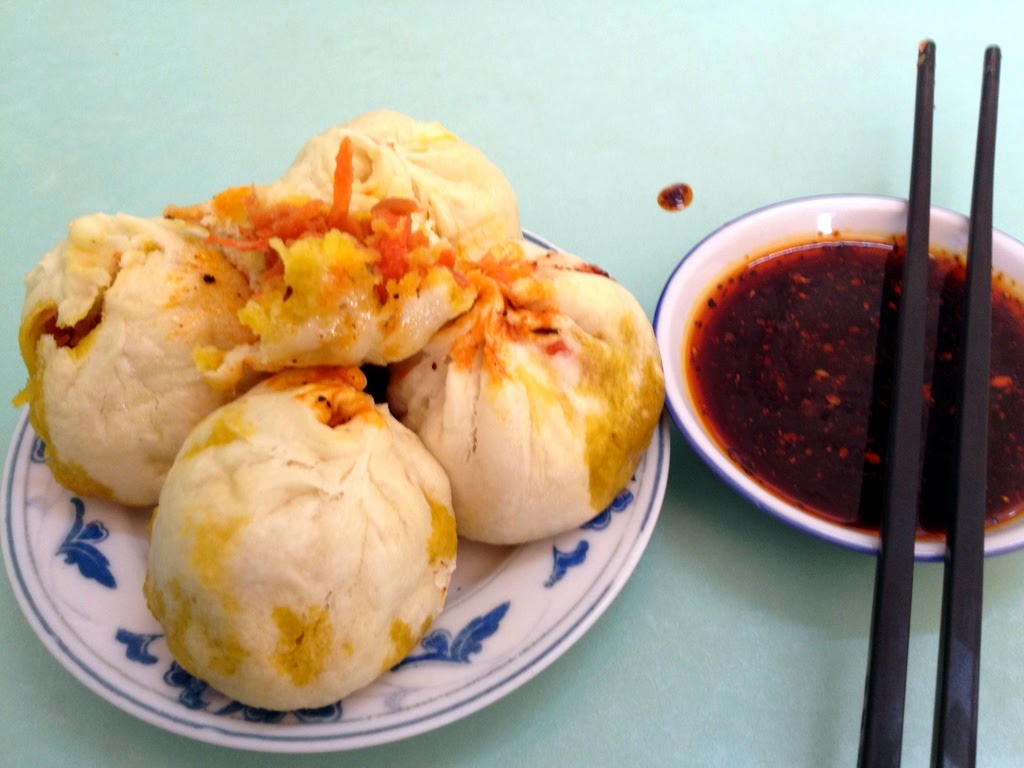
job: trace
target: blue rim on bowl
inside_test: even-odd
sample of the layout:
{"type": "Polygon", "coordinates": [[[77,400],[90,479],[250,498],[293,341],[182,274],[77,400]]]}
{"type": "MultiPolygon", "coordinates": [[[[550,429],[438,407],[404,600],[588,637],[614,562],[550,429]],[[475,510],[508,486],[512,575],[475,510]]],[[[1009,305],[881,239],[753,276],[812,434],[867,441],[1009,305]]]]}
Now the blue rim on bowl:
{"type": "MultiPolygon", "coordinates": [[[[765,253],[774,246],[838,236],[845,240],[860,237],[883,238],[905,232],[906,201],[898,198],[861,194],[846,194],[801,198],[769,205],[738,217],[707,235],[684,256],[665,284],[655,312],[654,326],[665,368],[667,405],[672,419],[700,457],[722,479],[759,508],[806,533],[856,551],[875,553],[879,547],[879,534],[833,522],[798,507],[771,492],[738,467],[707,432],[695,408],[688,386],[682,347],[697,300],[707,297],[708,287],[723,274],[747,262],[749,253],[765,253]]],[[[953,254],[966,252],[968,219],[959,213],[933,206],[931,217],[931,246],[953,254]]],[[[997,230],[993,234],[993,268],[1017,283],[1024,286],[1024,244],[997,230]]],[[[986,531],[985,554],[990,556],[1024,548],[1024,514],[986,531]]],[[[944,558],[946,544],[940,537],[917,540],[914,555],[919,560],[936,560],[944,558]]]]}

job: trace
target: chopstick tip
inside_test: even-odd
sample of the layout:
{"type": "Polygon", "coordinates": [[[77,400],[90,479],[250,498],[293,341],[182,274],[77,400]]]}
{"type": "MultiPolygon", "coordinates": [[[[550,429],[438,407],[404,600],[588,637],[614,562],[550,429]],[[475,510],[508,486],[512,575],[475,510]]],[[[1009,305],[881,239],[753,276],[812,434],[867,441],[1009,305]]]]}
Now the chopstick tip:
{"type": "Polygon", "coordinates": [[[929,39],[925,39],[920,42],[918,48],[919,55],[917,63],[918,67],[928,66],[933,68],[935,53],[935,44],[933,40],[929,39]]]}
{"type": "Polygon", "coordinates": [[[987,68],[992,69],[998,67],[1001,60],[1001,51],[999,45],[990,45],[985,52],[985,63],[987,68]]]}

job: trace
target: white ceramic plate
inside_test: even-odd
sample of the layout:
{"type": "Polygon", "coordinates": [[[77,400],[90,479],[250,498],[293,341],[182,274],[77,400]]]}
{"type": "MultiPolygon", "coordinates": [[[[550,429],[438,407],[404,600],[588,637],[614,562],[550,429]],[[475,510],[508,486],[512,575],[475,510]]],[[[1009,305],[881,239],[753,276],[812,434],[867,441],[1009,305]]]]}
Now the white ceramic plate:
{"type": "Polygon", "coordinates": [[[632,481],[602,515],[578,530],[519,547],[494,547],[462,541],[447,604],[427,636],[402,663],[368,687],[327,708],[282,714],[238,705],[181,670],[171,659],[160,628],[147,610],[141,590],[145,571],[147,513],[100,501],[76,497],[57,484],[43,461],[43,446],[23,415],[13,440],[4,475],[3,553],[14,593],[28,621],[47,649],[83,684],[124,711],[167,730],[207,742],[245,749],[285,752],[316,752],[357,748],[401,739],[457,720],[512,692],[558,658],[597,620],[628,579],[647,544],[663,502],[669,466],[668,421],[664,417],[632,481]]]}
{"type": "MultiPolygon", "coordinates": [[[[873,553],[879,549],[879,534],[844,526],[809,513],[770,492],[739,468],[705,429],[689,391],[685,368],[689,357],[682,354],[683,341],[697,302],[706,299],[706,290],[730,270],[746,262],[750,253],[760,254],[775,245],[829,238],[857,240],[859,235],[871,240],[884,239],[905,231],[907,214],[906,201],[894,198],[865,195],[840,195],[805,198],[770,205],[739,217],[711,233],[688,252],[668,280],[658,304],[654,324],[665,369],[667,402],[672,418],[700,456],[723,479],[760,508],[804,532],[854,550],[873,553]]],[[[932,207],[930,223],[930,245],[953,254],[967,251],[968,218],[948,210],[932,207]]],[[[1024,284],[1024,245],[997,230],[993,234],[993,267],[1020,286],[1024,284]]],[[[985,532],[985,555],[1000,554],[1024,547],[1024,516],[1020,516],[985,532]]],[[[915,545],[915,557],[920,560],[940,560],[945,554],[944,539],[919,539],[915,545]]]]}

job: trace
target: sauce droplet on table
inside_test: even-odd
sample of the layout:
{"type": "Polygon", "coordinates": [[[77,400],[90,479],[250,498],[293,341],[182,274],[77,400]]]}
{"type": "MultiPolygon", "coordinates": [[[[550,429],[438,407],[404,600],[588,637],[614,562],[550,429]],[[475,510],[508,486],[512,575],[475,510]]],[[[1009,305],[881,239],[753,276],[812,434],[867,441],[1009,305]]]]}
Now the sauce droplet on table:
{"type": "Polygon", "coordinates": [[[667,186],[659,192],[657,200],[660,207],[667,211],[681,211],[690,205],[693,199],[693,189],[688,184],[682,183],[677,183],[667,186]]]}

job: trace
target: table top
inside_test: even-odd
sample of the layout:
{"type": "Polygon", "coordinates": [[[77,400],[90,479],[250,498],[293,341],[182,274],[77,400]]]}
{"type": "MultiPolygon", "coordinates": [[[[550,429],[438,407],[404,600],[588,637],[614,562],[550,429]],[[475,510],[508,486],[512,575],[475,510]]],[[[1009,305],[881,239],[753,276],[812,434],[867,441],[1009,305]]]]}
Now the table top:
{"type": "MultiPolygon", "coordinates": [[[[371,109],[392,108],[424,120],[438,120],[483,151],[506,173],[518,195],[523,226],[606,269],[635,294],[652,317],[662,287],[678,261],[703,235],[743,212],[778,200],[833,191],[907,196],[917,42],[928,36],[937,42],[933,203],[968,212],[983,49],[1001,43],[1003,60],[995,200],[995,226],[1024,240],[1024,51],[1018,43],[1024,17],[1021,3],[824,3],[783,0],[773,4],[570,2],[471,3],[458,0],[429,8],[419,3],[172,3],[153,13],[140,3],[0,3],[0,229],[5,255],[0,262],[0,392],[10,399],[25,381],[16,342],[23,276],[64,234],[67,220],[94,211],[157,215],[166,203],[198,201],[229,185],[277,178],[307,136],[371,109]],[[672,182],[690,183],[696,193],[691,207],[673,214],[658,208],[657,192],[672,182]]],[[[45,766],[298,765],[853,765],[856,759],[871,609],[874,559],[812,539],[757,511],[708,471],[673,427],[670,477],[660,520],[635,573],[609,609],[571,649],[533,680],[490,706],[443,728],[393,744],[321,756],[254,754],[208,745],[157,729],[117,710],[75,681],[43,648],[23,618],[6,580],[0,587],[0,739],[8,764],[45,766]]],[[[1024,552],[986,561],[978,765],[1015,767],[1024,759],[1024,552]]],[[[925,764],[930,749],[942,576],[941,564],[918,564],[915,573],[904,763],[925,764]]],[[[10,444],[20,412],[0,407],[0,439],[10,444]]]]}

